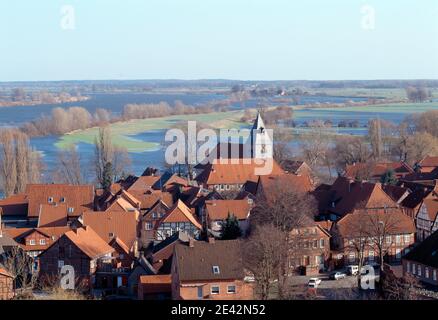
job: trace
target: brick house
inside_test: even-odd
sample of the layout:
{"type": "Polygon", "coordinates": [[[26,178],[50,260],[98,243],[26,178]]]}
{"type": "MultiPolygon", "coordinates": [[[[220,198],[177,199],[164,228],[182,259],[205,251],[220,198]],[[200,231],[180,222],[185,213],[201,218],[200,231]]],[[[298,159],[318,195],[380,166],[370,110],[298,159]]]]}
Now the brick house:
{"type": "Polygon", "coordinates": [[[239,222],[239,226],[243,234],[245,234],[249,227],[249,218],[251,210],[253,206],[253,201],[247,197],[246,199],[236,200],[209,200],[205,201],[205,206],[203,214],[203,221],[205,221],[205,225],[214,237],[220,237],[222,233],[222,227],[229,214],[233,214],[239,222]]]}
{"type": "Polygon", "coordinates": [[[129,274],[133,266],[135,259],[139,256],[138,233],[138,211],[133,212],[113,211],[107,212],[85,212],[80,218],[81,225],[91,227],[98,235],[101,238],[109,244],[114,250],[111,255],[112,261],[107,265],[105,270],[101,269],[97,281],[97,285],[108,283],[110,288],[116,288],[127,284],[129,274]]]}
{"type": "Polygon", "coordinates": [[[438,232],[436,232],[419,244],[403,257],[403,273],[404,275],[408,274],[413,275],[423,282],[431,285],[438,286],[438,232]]]}
{"type": "Polygon", "coordinates": [[[12,300],[15,294],[14,291],[13,276],[5,269],[0,265],[0,300],[12,300]]]}
{"type": "Polygon", "coordinates": [[[203,299],[214,300],[249,300],[253,299],[253,284],[245,281],[245,272],[243,267],[242,254],[239,240],[217,241],[212,239],[208,242],[194,241],[193,239],[187,244],[176,243],[172,265],[172,299],[195,300],[203,299]]]}
{"type": "Polygon", "coordinates": [[[58,276],[60,269],[65,265],[69,265],[73,267],[75,271],[75,278],[89,288],[94,287],[96,274],[98,270],[104,268],[112,263],[111,255],[115,250],[94,231],[89,226],[84,227],[71,230],[67,232],[47,249],[38,256],[40,263],[40,275],[42,278],[47,277],[54,277],[58,276]]]}
{"type": "Polygon", "coordinates": [[[291,240],[294,248],[289,255],[289,266],[292,271],[307,275],[317,274],[329,267],[330,249],[330,234],[324,228],[312,221],[309,221],[305,226],[291,230],[291,240]]]}
{"type": "Polygon", "coordinates": [[[379,253],[381,252],[386,262],[393,263],[400,263],[403,255],[409,252],[415,242],[415,226],[412,220],[399,209],[368,209],[364,210],[356,210],[352,213],[348,214],[333,224],[331,229],[332,239],[332,249],[336,250],[341,257],[337,257],[337,260],[342,260],[342,264],[356,264],[359,260],[359,255],[363,256],[365,262],[370,263],[379,262],[379,253]]]}
{"type": "Polygon", "coordinates": [[[327,215],[330,220],[337,220],[348,214],[353,212],[358,209],[369,210],[367,209],[399,208],[399,206],[389,195],[385,193],[380,183],[362,182],[355,181],[344,177],[338,177],[326,193],[326,209],[327,215]]]}
{"type": "Polygon", "coordinates": [[[30,228],[11,228],[2,230],[13,239],[27,254],[33,258],[35,258],[44,251],[48,248],[62,236],[62,235],[71,230],[71,228],[66,226],[67,227],[52,227],[30,228]]]}

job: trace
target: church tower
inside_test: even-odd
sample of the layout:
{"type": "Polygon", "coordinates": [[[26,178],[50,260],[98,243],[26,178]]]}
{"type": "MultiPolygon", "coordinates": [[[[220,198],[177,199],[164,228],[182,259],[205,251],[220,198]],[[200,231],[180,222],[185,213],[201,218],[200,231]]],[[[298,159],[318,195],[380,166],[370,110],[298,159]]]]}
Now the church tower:
{"type": "Polygon", "coordinates": [[[252,151],[252,157],[261,159],[272,158],[273,156],[273,143],[272,136],[269,135],[267,131],[259,110],[256,119],[251,131],[252,151]]]}

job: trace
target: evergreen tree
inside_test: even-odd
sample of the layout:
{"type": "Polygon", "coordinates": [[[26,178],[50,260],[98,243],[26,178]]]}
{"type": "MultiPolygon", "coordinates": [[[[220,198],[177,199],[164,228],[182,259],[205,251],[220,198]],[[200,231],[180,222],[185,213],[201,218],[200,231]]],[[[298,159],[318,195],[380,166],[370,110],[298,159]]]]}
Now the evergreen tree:
{"type": "Polygon", "coordinates": [[[387,170],[381,178],[381,183],[383,184],[387,184],[394,185],[397,183],[397,179],[394,170],[390,169],[391,170],[387,170]]]}
{"type": "Polygon", "coordinates": [[[236,217],[232,213],[228,213],[228,216],[225,222],[222,227],[222,235],[221,239],[224,240],[233,240],[239,238],[242,234],[242,232],[239,226],[239,223],[236,217]]]}
{"type": "Polygon", "coordinates": [[[107,162],[104,166],[102,184],[102,188],[105,190],[109,190],[113,181],[113,176],[114,176],[113,172],[113,168],[111,162],[107,162]]]}

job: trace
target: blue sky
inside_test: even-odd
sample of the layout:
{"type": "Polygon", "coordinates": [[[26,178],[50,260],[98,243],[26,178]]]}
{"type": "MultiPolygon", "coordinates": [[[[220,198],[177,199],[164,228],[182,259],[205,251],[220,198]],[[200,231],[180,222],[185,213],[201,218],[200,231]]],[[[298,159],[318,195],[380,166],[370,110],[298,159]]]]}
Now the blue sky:
{"type": "Polygon", "coordinates": [[[0,81],[40,80],[105,79],[199,79],[214,78],[266,80],[295,79],[381,79],[438,78],[438,1],[434,0],[186,0],[43,0],[2,0],[0,6],[0,81]],[[66,4],[74,7],[74,29],[62,29],[61,23],[66,16],[61,10],[66,4]],[[374,27],[363,27],[363,20],[370,16],[363,13],[370,5],[375,11],[374,27]]]}

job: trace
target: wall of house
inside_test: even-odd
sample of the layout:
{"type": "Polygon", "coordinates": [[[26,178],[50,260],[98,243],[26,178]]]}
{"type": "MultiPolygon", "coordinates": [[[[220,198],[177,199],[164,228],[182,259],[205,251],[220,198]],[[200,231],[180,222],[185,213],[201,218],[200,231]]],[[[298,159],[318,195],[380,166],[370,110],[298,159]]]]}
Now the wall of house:
{"type": "Polygon", "coordinates": [[[436,286],[438,286],[438,268],[435,268],[418,263],[414,261],[410,261],[403,258],[403,275],[409,274],[414,276],[423,282],[436,286]]]}
{"type": "Polygon", "coordinates": [[[40,255],[40,276],[51,276],[58,275],[60,269],[62,265],[70,265],[74,267],[76,277],[81,278],[88,278],[95,273],[97,265],[95,261],[93,261],[74,245],[67,237],[63,236],[52,246],[40,255]]]}
{"type": "Polygon", "coordinates": [[[253,287],[252,283],[248,283],[241,280],[236,280],[220,281],[214,280],[216,281],[196,282],[187,282],[179,283],[179,295],[181,299],[186,300],[197,300],[201,299],[198,295],[198,288],[201,287],[202,289],[202,300],[249,300],[253,299],[253,287]],[[236,289],[235,293],[228,293],[228,287],[233,285],[236,289]],[[212,287],[219,287],[219,294],[213,294],[212,292],[212,287]]]}
{"type": "MultiPolygon", "coordinates": [[[[385,261],[392,262],[401,262],[403,255],[407,254],[415,242],[415,234],[406,234],[394,235],[389,235],[391,243],[387,243],[385,238],[385,245],[384,250],[386,253],[385,261]]],[[[344,258],[344,264],[349,264],[358,263],[358,252],[354,247],[355,239],[346,238],[342,238],[343,247],[341,251],[343,252],[344,258]]],[[[373,262],[379,263],[379,251],[377,247],[372,241],[366,244],[364,251],[364,262],[370,263],[373,262]]]]}
{"type": "Polygon", "coordinates": [[[10,277],[4,275],[0,275],[0,300],[9,300],[13,298],[14,296],[13,283],[13,279],[10,277]]]}

